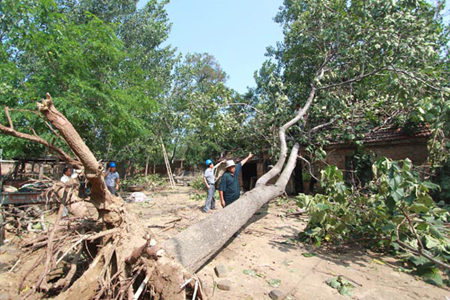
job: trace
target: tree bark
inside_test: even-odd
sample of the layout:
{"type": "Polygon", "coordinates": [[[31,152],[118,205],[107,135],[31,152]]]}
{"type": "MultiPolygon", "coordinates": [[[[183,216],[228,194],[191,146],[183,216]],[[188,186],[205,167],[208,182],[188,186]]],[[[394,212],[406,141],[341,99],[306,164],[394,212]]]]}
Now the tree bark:
{"type": "Polygon", "coordinates": [[[284,164],[287,157],[287,145],[285,136],[286,130],[299,121],[305,114],[309,109],[315,97],[317,89],[315,84],[324,76],[323,66],[317,73],[316,77],[311,86],[311,90],[307,100],[303,108],[302,108],[297,116],[285,124],[279,129],[280,151],[280,155],[278,160],[274,167],[256,181],[256,187],[260,186],[265,185],[273,178],[280,173],[283,169],[284,164]]]}
{"type": "Polygon", "coordinates": [[[275,185],[269,186],[261,185],[243,195],[240,199],[216,213],[191,226],[174,237],[163,243],[162,247],[190,272],[195,272],[202,266],[229,240],[231,236],[247,223],[250,218],[265,204],[272,199],[279,196],[284,193],[286,185],[295,166],[300,145],[296,144],[291,152],[289,160],[284,170],[275,185]]]}
{"type": "Polygon", "coordinates": [[[149,156],[147,156],[146,161],[145,172],[145,176],[149,175],[148,174],[149,162],[149,156]]]}

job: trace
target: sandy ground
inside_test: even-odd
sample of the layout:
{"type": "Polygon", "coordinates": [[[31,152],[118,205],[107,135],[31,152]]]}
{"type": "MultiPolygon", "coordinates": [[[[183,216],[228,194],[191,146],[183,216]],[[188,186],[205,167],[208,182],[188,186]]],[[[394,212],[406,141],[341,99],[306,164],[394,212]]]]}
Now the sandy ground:
{"type": "MultiPolygon", "coordinates": [[[[371,253],[356,245],[347,248],[333,249],[316,248],[295,241],[298,234],[306,225],[306,217],[283,217],[287,212],[296,208],[293,201],[277,199],[263,207],[239,233],[237,237],[231,239],[216,256],[211,259],[197,274],[203,284],[203,288],[210,299],[268,299],[270,291],[276,289],[281,291],[290,299],[403,299],[436,299],[445,300],[450,299],[450,290],[430,285],[411,275],[398,271],[399,266],[394,258],[371,253]],[[352,296],[346,298],[326,284],[327,280],[341,275],[354,285],[352,296]],[[231,291],[219,290],[215,285],[224,280],[231,280],[231,291]],[[223,265],[227,271],[226,277],[218,278],[214,271],[214,266],[223,265]]],[[[190,225],[210,215],[200,212],[204,202],[192,200],[189,196],[195,192],[190,187],[178,187],[174,190],[167,189],[156,193],[148,193],[151,202],[127,204],[128,208],[141,217],[143,225],[151,227],[161,241],[175,235],[190,225]]],[[[7,272],[20,256],[20,252],[10,246],[6,246],[9,250],[0,254],[0,299],[9,299],[5,292],[7,286],[12,284],[8,280],[13,274],[7,272]]],[[[218,210],[221,208],[217,200],[218,210]]]]}
{"type": "MultiPolygon", "coordinates": [[[[450,290],[432,286],[413,276],[398,271],[399,266],[394,258],[372,253],[356,245],[354,247],[328,250],[322,248],[318,249],[295,241],[298,234],[306,225],[306,218],[290,217],[282,217],[288,211],[296,208],[292,201],[273,200],[261,209],[241,231],[237,237],[231,239],[216,256],[205,265],[197,274],[203,283],[203,288],[211,299],[269,299],[268,295],[272,289],[279,289],[290,299],[363,299],[367,300],[378,299],[436,299],[445,300],[450,299],[450,290]],[[327,285],[326,280],[341,275],[355,286],[352,297],[345,297],[327,285]],[[217,278],[214,271],[214,266],[223,265],[227,270],[227,278],[217,278]],[[231,280],[231,291],[223,291],[216,288],[216,284],[223,280],[231,280]],[[275,285],[279,280],[279,285],[275,288],[269,284],[275,285]],[[311,252],[314,256],[306,254],[311,252]]],[[[152,229],[163,239],[169,238],[193,223],[208,216],[200,211],[204,203],[190,199],[193,189],[186,187],[177,187],[175,191],[166,191],[149,195],[152,199],[151,204],[137,203],[129,204],[130,208],[141,216],[147,226],[160,225],[168,227],[152,229]]],[[[221,209],[218,200],[216,205],[221,209]]]]}

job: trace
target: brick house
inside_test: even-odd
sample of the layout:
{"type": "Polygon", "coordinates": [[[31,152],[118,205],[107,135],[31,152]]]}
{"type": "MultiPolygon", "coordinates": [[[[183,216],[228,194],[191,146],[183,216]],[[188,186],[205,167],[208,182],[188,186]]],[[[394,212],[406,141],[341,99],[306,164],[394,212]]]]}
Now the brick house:
{"type": "MultiPolygon", "coordinates": [[[[422,166],[427,163],[428,153],[427,143],[431,133],[428,129],[425,129],[413,134],[407,134],[398,129],[393,130],[383,130],[366,134],[363,140],[364,148],[375,155],[375,159],[383,156],[395,160],[399,160],[409,158],[415,166],[422,166]]],[[[324,148],[327,153],[326,163],[330,165],[335,165],[341,170],[346,171],[346,161],[351,155],[355,153],[356,146],[348,143],[338,142],[334,142],[324,148]]]]}
{"type": "MultiPolygon", "coordinates": [[[[363,139],[363,143],[365,151],[373,156],[374,161],[378,158],[383,156],[394,160],[410,159],[414,165],[421,167],[426,167],[428,156],[428,151],[427,144],[430,137],[431,133],[427,128],[413,134],[408,134],[400,129],[389,129],[367,133],[363,139]]],[[[353,170],[348,170],[349,161],[355,153],[357,148],[354,144],[343,142],[333,142],[323,148],[327,154],[325,162],[313,164],[312,168],[313,174],[320,179],[320,171],[327,165],[334,165],[344,172],[348,179],[348,174],[353,170]]],[[[270,167],[270,158],[267,151],[263,151],[262,157],[255,157],[246,164],[243,168],[239,180],[242,191],[247,191],[254,187],[256,180],[262,176],[270,167]]],[[[302,173],[306,166],[304,162],[298,160],[297,165],[286,188],[287,194],[296,194],[304,191],[302,173]]],[[[278,178],[276,177],[269,183],[274,183],[278,178]]],[[[313,188],[314,182],[309,187],[313,188]]],[[[304,148],[299,151],[305,152],[304,148]]]]}

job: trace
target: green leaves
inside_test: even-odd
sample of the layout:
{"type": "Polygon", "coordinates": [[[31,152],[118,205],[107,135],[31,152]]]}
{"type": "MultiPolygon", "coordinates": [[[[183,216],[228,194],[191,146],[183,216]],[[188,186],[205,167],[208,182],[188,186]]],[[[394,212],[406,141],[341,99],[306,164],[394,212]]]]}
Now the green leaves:
{"type": "Polygon", "coordinates": [[[269,281],[268,279],[268,284],[273,287],[275,288],[280,286],[281,280],[277,279],[270,279],[269,281]]]}
{"type": "MultiPolygon", "coordinates": [[[[23,109],[36,109],[35,102],[45,96],[47,92],[52,94],[55,104],[68,118],[92,150],[103,157],[109,155],[121,160],[125,156],[129,159],[140,155],[138,140],[145,140],[150,136],[153,123],[151,115],[156,109],[156,100],[165,87],[170,86],[171,61],[173,53],[169,48],[157,49],[167,36],[169,28],[168,20],[165,16],[164,5],[151,0],[144,10],[137,11],[134,1],[121,2],[105,1],[101,7],[94,5],[92,1],[43,1],[39,0],[15,1],[5,0],[0,8],[2,17],[2,44],[0,48],[1,67],[7,71],[0,78],[0,104],[23,109]]],[[[6,149],[6,156],[24,155],[42,155],[43,148],[23,143],[15,147],[11,144],[11,149],[6,149]]],[[[51,134],[43,123],[32,120],[36,132],[44,137],[50,138],[51,134]]],[[[23,116],[14,123],[18,130],[29,131],[29,116],[23,116]]],[[[2,145],[6,139],[2,136],[0,140],[2,145]]]]}
{"type": "Polygon", "coordinates": [[[344,296],[351,296],[354,288],[354,286],[349,282],[345,279],[340,276],[339,277],[330,279],[325,282],[331,287],[338,290],[339,293],[344,296]]]}
{"type": "Polygon", "coordinates": [[[303,256],[308,258],[313,257],[317,256],[313,253],[302,253],[302,257],[303,256]]]}
{"type": "MultiPolygon", "coordinates": [[[[423,251],[437,259],[447,262],[450,258],[450,241],[447,237],[444,222],[448,222],[449,212],[436,204],[428,193],[432,189],[437,187],[427,182],[422,182],[418,173],[414,171],[414,167],[409,160],[401,161],[395,161],[385,158],[380,158],[372,166],[374,173],[373,180],[367,184],[370,189],[341,189],[345,185],[337,169],[333,167],[326,168],[322,173],[322,182],[326,194],[317,194],[313,197],[309,196],[299,196],[298,204],[309,211],[310,219],[304,232],[300,234],[301,241],[311,241],[319,246],[322,242],[340,243],[356,239],[365,241],[365,245],[375,250],[391,251],[401,256],[417,274],[422,275],[425,280],[435,284],[442,284],[442,277],[435,269],[435,265],[423,256],[417,256],[415,252],[410,252],[408,248],[400,246],[404,243],[418,251],[423,251]]],[[[339,289],[343,285],[335,279],[330,281],[329,285],[339,289]]],[[[348,290],[342,289],[345,294],[348,290]]]]}

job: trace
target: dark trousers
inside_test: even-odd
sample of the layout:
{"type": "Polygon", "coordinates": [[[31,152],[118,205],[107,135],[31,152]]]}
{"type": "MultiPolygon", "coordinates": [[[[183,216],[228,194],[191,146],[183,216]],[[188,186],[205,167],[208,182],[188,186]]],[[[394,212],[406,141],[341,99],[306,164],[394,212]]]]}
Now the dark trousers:
{"type": "Polygon", "coordinates": [[[117,195],[116,191],[115,186],[107,186],[107,188],[110,192],[112,195],[117,195]]]}

